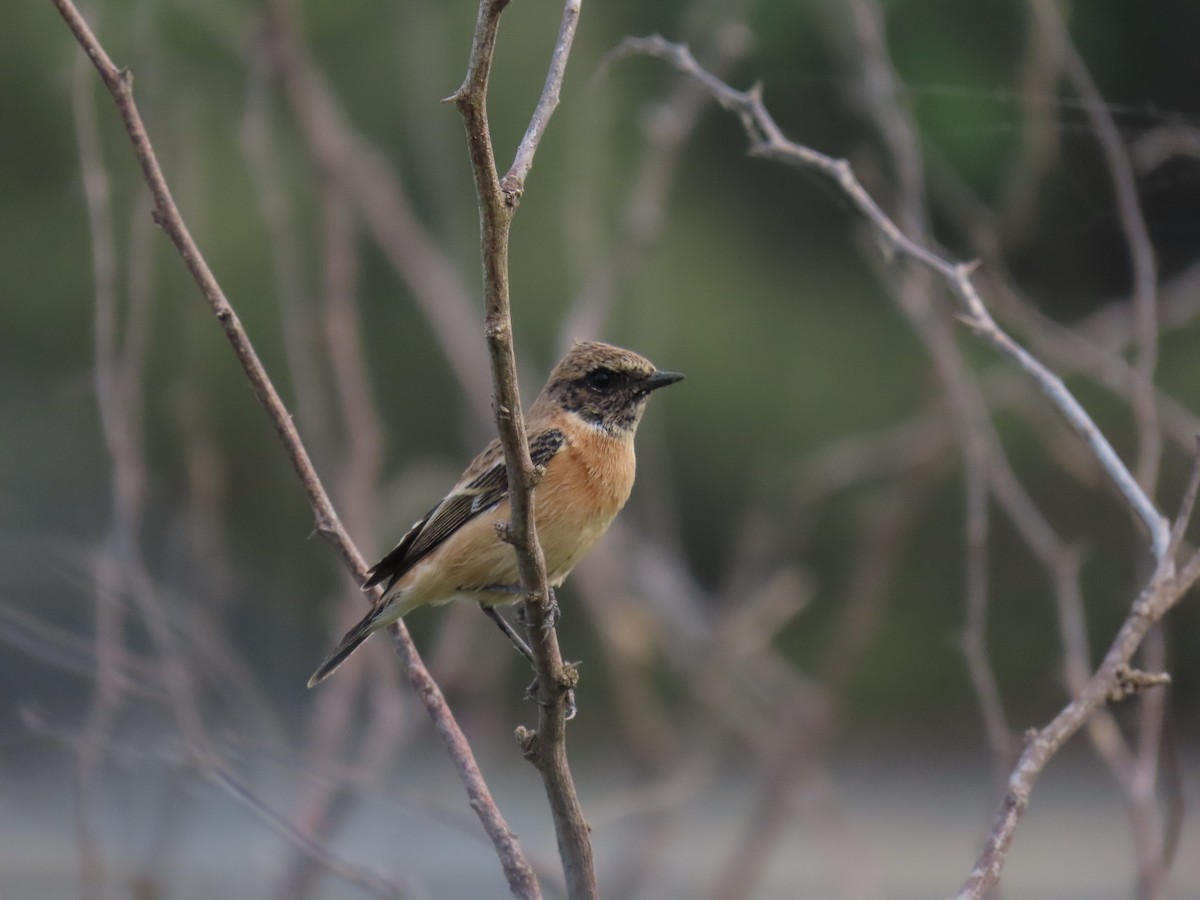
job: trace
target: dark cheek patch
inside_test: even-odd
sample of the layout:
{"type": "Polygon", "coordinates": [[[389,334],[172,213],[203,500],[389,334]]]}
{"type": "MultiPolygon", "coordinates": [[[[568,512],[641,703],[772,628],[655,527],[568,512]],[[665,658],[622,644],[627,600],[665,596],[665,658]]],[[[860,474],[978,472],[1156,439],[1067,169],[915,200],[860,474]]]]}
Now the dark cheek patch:
{"type": "Polygon", "coordinates": [[[578,415],[585,421],[612,434],[620,434],[632,428],[637,420],[639,411],[645,396],[627,389],[604,392],[598,392],[585,383],[574,381],[562,384],[554,393],[555,398],[564,409],[578,415]]]}

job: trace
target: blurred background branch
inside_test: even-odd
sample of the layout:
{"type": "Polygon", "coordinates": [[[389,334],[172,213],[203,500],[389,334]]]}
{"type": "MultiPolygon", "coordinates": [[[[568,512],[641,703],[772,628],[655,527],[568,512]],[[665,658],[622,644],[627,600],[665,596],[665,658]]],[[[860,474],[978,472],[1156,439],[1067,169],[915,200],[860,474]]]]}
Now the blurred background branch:
{"type": "MultiPolygon", "coordinates": [[[[152,196],[154,221],[166,232],[218,320],[255,393],[267,413],[302,484],[316,518],[317,530],[338,549],[358,583],[364,580],[367,565],[339,519],[290,416],[238,318],[183,221],[158,162],[133,96],[131,72],[116,67],[70,0],[55,0],[55,5],[113,97],[152,196]]],[[[518,843],[496,806],[476,764],[470,746],[425,667],[402,622],[394,622],[387,630],[407,675],[440,734],[465,786],[473,807],[492,840],[513,894],[530,899],[541,895],[535,878],[518,843]]],[[[211,757],[206,732],[183,654],[176,645],[177,638],[146,578],[137,578],[129,589],[163,664],[164,680],[182,739],[201,772],[221,771],[219,764],[211,757]]],[[[99,396],[102,409],[109,394],[106,353],[115,311],[103,297],[97,305],[99,396]]],[[[116,556],[130,568],[140,567],[133,550],[135,525],[123,525],[118,512],[116,556]]],[[[129,502],[120,490],[122,471],[140,469],[134,451],[113,450],[119,501],[129,502]]],[[[94,833],[89,828],[81,839],[86,869],[97,869],[94,833]]],[[[125,427],[108,426],[109,441],[137,439],[127,422],[125,427]]],[[[101,872],[86,872],[82,882],[89,891],[104,880],[101,872]]],[[[104,743],[107,734],[102,730],[84,740],[84,746],[104,743]]],[[[84,152],[85,171],[95,157],[84,152]]],[[[107,274],[111,253],[101,256],[107,274]]],[[[306,847],[321,846],[310,839],[299,844],[306,847]]],[[[125,398],[122,408],[137,408],[125,398]]],[[[101,757],[89,769],[99,768],[101,757]]]]}
{"type": "MultiPolygon", "coordinates": [[[[639,437],[639,479],[628,510],[561,590],[563,652],[582,661],[581,716],[571,726],[573,775],[592,826],[600,893],[616,897],[949,897],[983,845],[988,850],[962,896],[986,893],[1003,857],[1005,897],[1184,898],[1200,892],[1200,860],[1185,810],[1197,804],[1200,608],[1178,599],[1198,568],[1193,530],[1163,519],[1186,493],[1200,420],[1200,246],[1193,47],[1200,9],[1184,0],[1113,4],[726,3],[612,4],[587,9],[511,240],[510,265],[521,378],[535,384],[573,338],[613,339],[690,376],[639,437]],[[656,32],[685,43],[724,85],[754,84],[779,133],[851,165],[863,194],[745,157],[745,136],[700,82],[663,65],[613,57],[624,35],[656,32]],[[1100,460],[1024,373],[957,323],[979,318],[961,278],[1001,329],[1058,378],[1113,450],[1100,460]],[[861,209],[864,195],[895,226],[888,254],[861,209]],[[914,242],[934,269],[906,260],[895,235],[914,242]],[[1050,758],[1031,796],[1023,772],[1050,758]]],[[[0,157],[0,416],[3,420],[0,719],[0,895],[39,897],[218,893],[224,896],[493,896],[499,889],[492,845],[395,659],[379,641],[315,696],[302,688],[314,660],[363,602],[353,582],[310,537],[314,521],[205,309],[173,300],[195,291],[151,226],[149,199],[117,119],[96,108],[94,75],[45,3],[14,6],[0,98],[16,127],[0,157]]],[[[177,198],[303,436],[348,532],[373,551],[425,512],[494,428],[478,281],[477,215],[459,117],[441,100],[455,91],[477,17],[470,4],[169,3],[104,6],[103,40],[137,75],[138,103],[177,198]]],[[[512,724],[537,715],[519,696],[529,673],[476,610],[452,607],[408,621],[546,895],[565,893],[544,799],[511,743],[512,724]]],[[[507,8],[488,98],[495,145],[517,148],[544,84],[563,8],[515,2],[507,8]]]]}

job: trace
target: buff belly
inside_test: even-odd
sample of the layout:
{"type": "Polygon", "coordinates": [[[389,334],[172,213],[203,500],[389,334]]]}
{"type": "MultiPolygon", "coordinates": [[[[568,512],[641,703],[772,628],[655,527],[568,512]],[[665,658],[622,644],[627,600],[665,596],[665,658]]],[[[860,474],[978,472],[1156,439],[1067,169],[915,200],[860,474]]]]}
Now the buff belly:
{"type": "MultiPolygon", "coordinates": [[[[631,442],[618,438],[585,434],[575,435],[553,460],[534,494],[535,519],[550,585],[556,588],[603,535],[630,495],[634,471],[631,442]],[[581,445],[587,445],[587,453],[580,453],[581,445]]],[[[421,605],[439,605],[455,599],[469,599],[489,606],[519,601],[519,592],[485,590],[494,585],[520,585],[514,548],[500,539],[496,527],[509,521],[509,504],[505,502],[471,520],[396,584],[392,591],[397,618],[421,605]]]]}

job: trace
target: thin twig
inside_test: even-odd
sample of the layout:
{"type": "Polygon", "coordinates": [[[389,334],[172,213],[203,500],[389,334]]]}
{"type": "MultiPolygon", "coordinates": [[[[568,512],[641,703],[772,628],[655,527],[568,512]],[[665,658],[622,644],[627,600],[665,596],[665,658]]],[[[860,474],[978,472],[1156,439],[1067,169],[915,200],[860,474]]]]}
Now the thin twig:
{"type": "MultiPolygon", "coordinates": [[[[451,98],[464,120],[480,212],[483,283],[486,312],[485,332],[490,353],[495,399],[495,416],[508,474],[511,520],[506,537],[513,545],[526,598],[524,604],[531,647],[536,662],[539,702],[538,731],[517,730],[525,754],[540,772],[551,808],[570,899],[596,898],[598,892],[588,824],[584,818],[568,764],[565,741],[568,695],[575,682],[575,670],[564,667],[555,630],[548,622],[550,598],[543,554],[535,529],[532,492],[537,478],[529,453],[516,375],[508,275],[509,230],[519,197],[517,192],[528,169],[544,123],[531,125],[528,150],[519,155],[507,189],[498,176],[486,109],[487,91],[500,17],[509,0],[481,0],[464,83],[451,98]]],[[[534,115],[535,123],[552,112],[561,82],[566,48],[556,47],[550,73],[534,115]]],[[[558,38],[570,45],[579,0],[568,0],[558,38]]]]}
{"type": "Polygon", "coordinates": [[[476,303],[451,260],[417,216],[405,186],[383,153],[350,124],[329,84],[300,39],[292,0],[273,0],[268,6],[266,41],[307,146],[320,173],[340,182],[359,210],[365,232],[372,237],[404,283],[443,351],[475,416],[483,423],[491,419],[486,367],[473,336],[476,303]]]}
{"type": "MultiPolygon", "coordinates": [[[[395,897],[399,895],[423,897],[424,893],[406,879],[400,884],[341,857],[325,845],[307,839],[293,829],[279,811],[242,781],[217,754],[212,754],[206,764],[196,767],[194,773],[226,791],[251,812],[271,831],[320,862],[330,872],[377,895],[395,897]]],[[[67,746],[77,745],[81,736],[64,720],[37,708],[23,707],[20,711],[22,724],[32,732],[67,746]]],[[[146,761],[147,747],[145,741],[113,741],[114,756],[143,770],[146,761]]],[[[182,758],[173,744],[165,744],[152,749],[153,758],[177,766],[194,766],[198,762],[189,751],[188,758],[182,758]]]]}
{"type": "MultiPolygon", "coordinates": [[[[643,117],[641,157],[632,172],[621,181],[627,188],[619,216],[619,229],[605,250],[597,252],[598,238],[580,239],[580,257],[584,271],[581,284],[561,322],[558,343],[563,352],[574,340],[603,334],[620,288],[634,279],[644,259],[662,234],[667,205],[687,139],[694,133],[710,100],[706,92],[691,79],[679,78],[665,97],[655,102],[643,117]]],[[[750,50],[749,28],[740,22],[727,22],[720,27],[705,66],[720,76],[750,50]]],[[[577,186],[588,184],[595,193],[596,167],[589,151],[598,143],[594,111],[587,110],[588,121],[577,130],[577,139],[582,146],[578,175],[570,180],[577,186]]],[[[569,214],[573,220],[589,215],[598,219],[599,197],[568,197],[569,214]]],[[[718,0],[723,16],[739,13],[727,0],[718,0]]],[[[608,64],[602,60],[592,81],[597,82],[608,72],[608,64]]],[[[570,230],[581,232],[597,230],[580,226],[570,230]]]]}
{"type": "MultiPolygon", "coordinates": [[[[1003,277],[993,277],[989,281],[999,302],[1003,302],[1004,313],[1009,322],[1017,326],[1026,337],[1033,352],[1052,363],[1058,371],[1067,374],[1079,371],[1133,406],[1135,402],[1137,372],[1121,353],[1121,347],[1103,346],[1087,336],[1088,321],[1068,327],[1053,320],[1020,295],[1017,289],[1003,277]]],[[[1190,452],[1193,435],[1200,429],[1200,419],[1181,403],[1155,386],[1155,400],[1161,428],[1176,444],[1190,452]]],[[[1164,320],[1162,324],[1165,329],[1170,324],[1164,320]]]]}
{"type": "MultiPolygon", "coordinates": [[[[931,300],[930,271],[915,267],[884,280],[931,356],[953,414],[964,461],[965,604],[966,612],[961,644],[968,675],[978,701],[996,772],[1003,773],[1013,760],[1011,732],[987,651],[986,630],[988,607],[989,479],[993,467],[1007,467],[1007,460],[990,420],[987,403],[956,343],[944,317],[938,316],[931,300]]],[[[883,9],[871,0],[852,0],[843,6],[854,39],[845,55],[860,72],[862,105],[878,131],[895,175],[897,216],[903,231],[917,240],[929,240],[925,169],[915,122],[905,90],[888,55],[883,9]]]]}
{"type": "MultiPolygon", "coordinates": [[[[266,411],[313,508],[318,532],[338,550],[348,568],[359,579],[365,577],[366,563],[342,525],[315,470],[289,414],[258,357],[237,316],[196,245],[177,208],[153,150],[132,93],[132,74],[116,67],[70,0],[53,0],[56,8],[97,70],[115,102],[154,200],[154,216],[175,246],[219,322],[256,395],[266,411]]],[[[516,840],[496,806],[466,740],[438,688],[424,666],[402,622],[398,622],[387,630],[411,683],[445,745],[466,788],[470,802],[493,843],[513,894],[527,899],[540,896],[535,877],[516,840]]]]}
{"type": "Polygon", "coordinates": [[[582,0],[566,0],[544,87],[528,127],[518,147],[512,165],[501,181],[501,190],[509,197],[516,199],[523,193],[525,180],[533,164],[533,158],[551,117],[559,103],[561,87],[565,73],[565,69],[576,31],[582,0]]]}
{"type": "MultiPolygon", "coordinates": [[[[51,625],[39,618],[6,603],[0,603],[0,641],[45,665],[73,675],[90,678],[98,674],[97,666],[98,646],[95,635],[85,637],[51,625]]],[[[159,680],[158,667],[153,661],[122,646],[117,646],[115,656],[116,668],[112,674],[127,694],[160,701],[164,696],[159,680]]]]}
{"type": "Polygon", "coordinates": [[[94,298],[94,385],[103,436],[112,471],[109,534],[93,565],[95,605],[95,673],[84,730],[76,744],[76,827],[82,895],[86,899],[99,897],[103,889],[104,872],[99,803],[103,773],[116,720],[127,690],[120,669],[126,653],[123,637],[124,615],[120,595],[124,588],[116,546],[129,534],[141,502],[139,467],[121,464],[129,459],[130,434],[124,416],[129,413],[130,399],[126,396],[118,336],[117,260],[108,174],[103,161],[94,93],[83,60],[77,60],[73,72],[73,108],[91,242],[94,298]]]}
{"type": "Polygon", "coordinates": [[[1157,291],[1157,263],[1139,200],[1132,162],[1106,103],[1080,54],[1073,44],[1054,0],[1030,0],[1031,8],[1041,30],[1063,61],[1065,77],[1079,96],[1102,152],[1115,195],[1119,222],[1124,234],[1133,272],[1133,311],[1136,346],[1135,366],[1137,374],[1133,394],[1133,408],[1137,423],[1138,449],[1135,469],[1139,483],[1153,497],[1161,456],[1161,439],[1153,385],[1158,356],[1157,291]]]}
{"type": "Polygon", "coordinates": [[[1139,172],[1144,174],[1153,171],[1176,157],[1181,157],[1193,161],[1200,160],[1200,129],[1192,125],[1170,122],[1154,128],[1139,137],[1131,148],[1131,157],[1139,172]]]}
{"type": "MultiPolygon", "coordinates": [[[[284,168],[270,117],[269,54],[251,55],[240,141],[259,209],[268,233],[276,299],[280,307],[284,349],[300,424],[317,459],[334,459],[330,421],[332,417],[324,376],[326,358],[317,351],[326,345],[313,326],[312,304],[305,287],[309,280],[283,177],[284,168]]],[[[360,746],[352,724],[371,672],[358,666],[315,696],[308,710],[305,741],[312,765],[339,758],[351,748],[360,746]]],[[[329,840],[337,825],[351,810],[350,796],[340,783],[305,783],[292,805],[288,825],[315,846],[329,840]]],[[[278,898],[308,897],[323,868],[320,860],[292,841],[286,845],[290,852],[273,891],[278,898]]],[[[354,585],[346,583],[338,593],[339,634],[360,617],[360,598],[354,585]]],[[[334,482],[334,489],[349,533],[369,534],[371,521],[362,515],[355,519],[354,508],[334,482]]],[[[339,182],[328,178],[326,192],[340,192],[339,182]]],[[[378,466],[364,468],[361,476],[375,479],[378,466]]],[[[331,287],[327,282],[321,294],[330,305],[331,287]]],[[[370,392],[363,392],[362,401],[369,403],[370,392]]],[[[369,728],[378,727],[375,719],[369,719],[369,728]]]]}
{"type": "MultiPolygon", "coordinates": [[[[320,148],[360,148],[374,159],[361,136],[354,135],[337,112],[333,96],[324,87],[299,44],[299,36],[286,28],[283,9],[276,15],[277,40],[296,44],[294,52],[273,55],[287,61],[283,74],[293,98],[314,96],[311,106],[328,110],[314,117],[310,108],[300,116],[313,153],[335,174],[323,183],[324,269],[320,342],[310,326],[290,325],[289,362],[295,358],[293,346],[306,339],[304,377],[292,367],[302,424],[312,421],[326,427],[333,418],[323,386],[308,373],[322,371],[312,360],[317,349],[325,349],[345,436],[345,449],[336,456],[344,461],[332,487],[349,533],[370,534],[379,479],[383,438],[366,371],[354,290],[358,275],[356,207],[347,184],[362,175],[341,155],[319,155],[320,148]],[[314,138],[310,130],[321,123],[347,131],[341,141],[314,138]],[[313,84],[307,91],[296,84],[313,84]]],[[[340,757],[351,749],[379,777],[406,729],[398,726],[394,706],[403,702],[393,669],[359,668],[324,689],[312,705],[307,731],[312,762],[340,757]],[[362,696],[367,693],[381,714],[367,717],[367,734],[358,739],[352,726],[362,696]]],[[[301,281],[300,263],[278,171],[283,167],[269,114],[267,83],[272,54],[252,55],[243,138],[264,218],[269,226],[285,327],[295,317],[286,314],[301,281]]],[[[353,810],[354,797],[339,783],[322,782],[305,789],[293,810],[292,822],[308,836],[328,839],[353,810]]],[[[289,898],[307,896],[321,871],[319,861],[298,851],[287,863],[276,887],[276,896],[289,898]]],[[[339,598],[339,634],[360,618],[358,589],[347,583],[339,598]]],[[[307,428],[318,456],[332,460],[329,427],[307,428]]],[[[403,210],[404,193],[396,188],[359,193],[361,203],[378,204],[381,194],[403,210]]],[[[393,236],[399,215],[374,215],[375,222],[386,220],[391,230],[375,232],[393,236]]],[[[453,296],[442,295],[440,308],[455,307],[453,296]]],[[[448,356],[454,360],[458,347],[448,347],[448,356]]],[[[391,251],[388,257],[406,259],[406,255],[391,251]]]]}
{"type": "Polygon", "coordinates": [[[1003,773],[1012,761],[1013,733],[1008,723],[996,677],[990,662],[986,643],[988,604],[988,537],[990,532],[988,510],[988,461],[985,447],[982,462],[974,454],[966,453],[965,527],[966,543],[966,614],[962,637],[962,648],[970,681],[980,707],[988,744],[997,773],[1003,773]]]}
{"type": "Polygon", "coordinates": [[[1169,555],[1173,558],[1182,544],[1186,529],[1191,520],[1196,507],[1197,497],[1200,492],[1200,433],[1194,439],[1193,463],[1190,478],[1183,495],[1180,510],[1172,526],[1169,547],[1169,555]]]}
{"type": "Polygon", "coordinates": [[[307,287],[304,251],[295,224],[297,219],[286,182],[286,168],[280,155],[271,117],[270,73],[267,54],[256,54],[249,58],[245,108],[239,134],[239,143],[246,165],[252,190],[268,237],[275,298],[280,308],[279,320],[287,372],[299,421],[319,460],[329,448],[329,406],[326,399],[323,367],[314,363],[319,338],[314,332],[313,300],[307,287]]]}
{"type": "Polygon", "coordinates": [[[1027,807],[1035,783],[1048,762],[1089,717],[1105,703],[1122,667],[1128,667],[1150,628],[1158,622],[1200,578],[1200,558],[1199,554],[1177,575],[1166,574],[1169,564],[1160,564],[1149,583],[1138,597],[1099,667],[1078,695],[1044,727],[1028,733],[1025,747],[1008,780],[1005,795],[986,842],[972,871],[953,900],[982,900],[996,884],[1021,816],[1027,807]]]}
{"type": "MultiPolygon", "coordinates": [[[[1200,314],[1200,263],[1192,263],[1164,285],[1161,291],[1160,316],[1160,327],[1165,330],[1177,330],[1189,326],[1200,314]]],[[[1080,321],[1075,328],[1096,343],[1114,352],[1122,349],[1130,343],[1133,330],[1133,316],[1127,297],[1119,297],[1103,306],[1080,321]]]]}
{"type": "MultiPolygon", "coordinates": [[[[1124,235],[1133,273],[1132,303],[1135,377],[1130,390],[1138,447],[1133,468],[1139,484],[1153,498],[1158,479],[1162,453],[1162,437],[1153,381],[1158,358],[1157,263],[1139,200],[1132,162],[1111,115],[1084,60],[1072,42],[1057,4],[1051,0],[1031,0],[1031,9],[1040,29],[1063,59],[1065,76],[1084,105],[1085,114],[1098,141],[1115,196],[1119,223],[1124,235]]],[[[1162,829],[1157,806],[1156,787],[1161,735],[1165,713],[1166,691],[1149,691],[1139,698],[1136,770],[1127,785],[1140,886],[1139,895],[1145,900],[1159,897],[1164,889],[1166,873],[1162,829]]],[[[1165,643],[1157,629],[1150,630],[1143,647],[1143,664],[1156,670],[1165,664],[1165,643]]]]}
{"type": "Polygon", "coordinates": [[[844,721],[846,694],[851,678],[878,629],[907,525],[911,524],[919,494],[927,488],[927,478],[916,478],[890,488],[862,511],[861,546],[857,549],[852,578],[844,590],[841,618],[819,671],[823,693],[818,704],[806,704],[798,691],[774,727],[773,744],[766,749],[764,766],[766,773],[756,801],[727,857],[712,880],[715,886],[712,896],[718,900],[731,900],[755,894],[773,852],[782,840],[800,793],[819,775],[822,755],[827,754],[844,721]]]}
{"type": "Polygon", "coordinates": [[[1044,179],[1059,156],[1057,105],[1044,100],[1046,93],[1054,91],[1061,77],[1062,65],[1061,48],[1048,39],[1032,17],[1026,28],[1026,49],[1018,72],[1017,99],[1021,111],[1019,145],[1005,175],[999,206],[1001,223],[1010,234],[1026,226],[1036,211],[1041,187],[1044,179]]]}

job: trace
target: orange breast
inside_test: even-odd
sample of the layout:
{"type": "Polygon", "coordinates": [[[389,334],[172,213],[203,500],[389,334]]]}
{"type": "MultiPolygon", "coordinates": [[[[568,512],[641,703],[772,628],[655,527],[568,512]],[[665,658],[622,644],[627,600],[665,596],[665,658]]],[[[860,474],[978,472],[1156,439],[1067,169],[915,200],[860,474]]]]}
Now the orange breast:
{"type": "Polygon", "coordinates": [[[535,490],[535,514],[539,538],[545,555],[548,576],[552,584],[558,585],[603,534],[629,497],[635,476],[635,458],[631,438],[612,437],[585,425],[569,433],[567,444],[549,463],[545,477],[535,490]]]}
{"type": "MultiPolygon", "coordinates": [[[[568,431],[566,444],[550,461],[545,475],[534,491],[535,520],[550,584],[557,587],[581,558],[594,546],[628,499],[636,473],[632,438],[614,438],[580,423],[568,431]]],[[[473,518],[426,559],[413,568],[396,586],[398,616],[420,605],[444,603],[457,595],[472,596],[471,592],[492,585],[514,585],[520,582],[513,548],[499,539],[495,525],[509,521],[510,509],[507,500],[493,510],[473,518]]],[[[519,598],[511,594],[488,597],[476,595],[472,598],[484,602],[505,602],[519,598]]]]}

